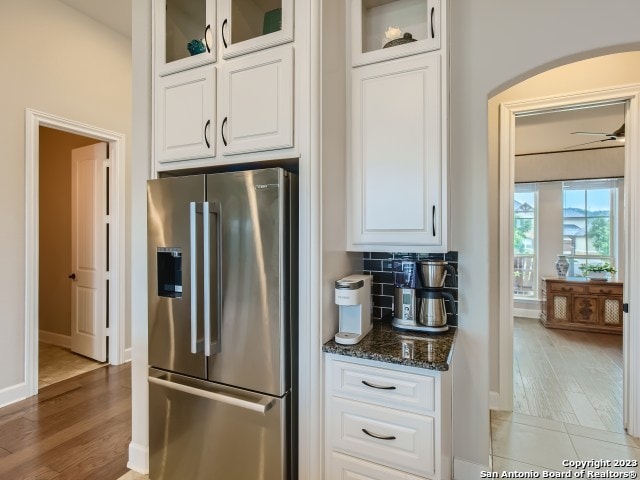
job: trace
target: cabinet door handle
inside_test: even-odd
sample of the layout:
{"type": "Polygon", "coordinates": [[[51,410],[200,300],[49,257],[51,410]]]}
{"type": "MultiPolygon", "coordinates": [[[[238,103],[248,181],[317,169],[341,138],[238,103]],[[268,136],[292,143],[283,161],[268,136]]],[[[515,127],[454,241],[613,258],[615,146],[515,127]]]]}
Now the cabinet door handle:
{"type": "Polygon", "coordinates": [[[432,234],[435,238],[436,234],[436,207],[437,206],[433,205],[432,210],[432,234]]]}
{"type": "Polygon", "coordinates": [[[207,52],[210,53],[211,51],[207,35],[208,34],[206,33],[211,31],[211,27],[210,24],[206,26],[205,31],[204,37],[205,45],[207,49],[207,52]]]}
{"type": "Polygon", "coordinates": [[[204,137],[207,148],[210,148],[210,143],[208,137],[208,129],[210,125],[211,121],[212,120],[207,120],[207,121],[204,128],[204,137]]]}
{"type": "Polygon", "coordinates": [[[362,383],[367,386],[372,388],[386,390],[394,390],[397,388],[394,386],[386,386],[374,384],[368,382],[364,380],[362,380],[362,383]]]}
{"type": "Polygon", "coordinates": [[[434,19],[435,7],[432,7],[431,10],[430,15],[431,33],[431,37],[434,38],[435,38],[434,24],[434,19]]]}
{"type": "Polygon", "coordinates": [[[228,144],[225,137],[224,133],[224,129],[228,119],[228,117],[225,117],[222,123],[221,129],[221,133],[222,139],[224,146],[227,146],[228,144]]]}
{"type": "Polygon", "coordinates": [[[370,432],[366,429],[363,428],[362,431],[367,435],[374,438],[382,440],[395,440],[396,438],[395,436],[391,436],[381,435],[374,433],[370,432]]]}
{"type": "Polygon", "coordinates": [[[221,29],[221,33],[223,44],[225,48],[228,48],[224,33],[224,29],[228,22],[228,19],[225,18],[222,24],[221,29]]]}

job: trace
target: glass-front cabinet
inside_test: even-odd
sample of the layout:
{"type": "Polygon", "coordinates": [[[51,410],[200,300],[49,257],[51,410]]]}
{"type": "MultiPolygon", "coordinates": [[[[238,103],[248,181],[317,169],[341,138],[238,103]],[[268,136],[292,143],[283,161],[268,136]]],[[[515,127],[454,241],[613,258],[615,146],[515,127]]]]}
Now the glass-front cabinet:
{"type": "Polygon", "coordinates": [[[352,49],[351,54],[352,66],[358,66],[428,51],[440,49],[441,21],[440,0],[351,0],[350,18],[352,37],[351,41],[352,49]]]}
{"type": "Polygon", "coordinates": [[[222,45],[222,58],[229,58],[292,41],[293,37],[293,0],[220,0],[218,22],[220,35],[219,40],[222,45]]]}
{"type": "Polygon", "coordinates": [[[216,5],[215,0],[155,0],[154,4],[156,65],[157,73],[162,76],[216,61],[216,35],[214,30],[216,23],[216,5]]]}

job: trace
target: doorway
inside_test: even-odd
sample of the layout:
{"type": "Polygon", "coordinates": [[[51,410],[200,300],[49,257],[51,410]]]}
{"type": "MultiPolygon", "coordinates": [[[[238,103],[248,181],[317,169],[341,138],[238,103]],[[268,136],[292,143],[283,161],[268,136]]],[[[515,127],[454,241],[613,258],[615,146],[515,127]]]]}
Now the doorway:
{"type": "MultiPolygon", "coordinates": [[[[107,223],[102,219],[94,219],[94,210],[108,211],[109,198],[101,191],[106,189],[106,183],[102,177],[97,185],[93,178],[98,170],[104,172],[107,167],[106,143],[72,133],[41,126],[39,130],[39,289],[38,310],[39,350],[38,384],[40,388],[105,365],[106,357],[99,348],[83,349],[78,347],[78,316],[89,316],[95,309],[78,310],[78,282],[75,265],[79,257],[88,257],[91,263],[102,264],[95,272],[102,277],[106,274],[105,260],[107,248],[102,233],[106,233],[107,223]],[[98,247],[102,255],[79,255],[78,251],[92,253],[98,247]],[[80,169],[76,168],[79,158],[89,165],[80,169]],[[101,155],[93,154],[96,148],[101,155]],[[85,204],[80,208],[76,208],[79,203],[85,204]],[[78,178],[84,185],[78,185],[78,178]],[[97,208],[86,208],[93,205],[97,208]]],[[[98,282],[99,290],[86,289],[90,296],[99,300],[99,314],[106,316],[107,282],[98,282]]],[[[106,348],[106,338],[101,331],[101,341],[106,348]]]]}
{"type": "MultiPolygon", "coordinates": [[[[46,146],[51,134],[59,134],[77,146],[103,143],[105,151],[109,151],[108,158],[100,162],[100,168],[104,175],[104,190],[97,193],[109,208],[100,219],[104,224],[104,234],[100,240],[108,266],[100,277],[100,282],[104,282],[105,301],[96,311],[102,312],[104,322],[101,326],[100,342],[104,341],[103,361],[108,355],[108,363],[115,365],[125,362],[125,317],[124,218],[124,135],[32,110],[26,109],[26,232],[25,365],[27,390],[30,395],[37,395],[39,374],[39,340],[72,345],[73,329],[60,324],[61,317],[73,317],[71,307],[57,319],[58,324],[51,326],[46,317],[52,310],[40,308],[40,302],[45,307],[53,302],[64,303],[63,299],[70,290],[69,282],[74,281],[70,263],[63,260],[56,277],[63,276],[67,284],[61,284],[58,278],[55,282],[47,283],[49,271],[43,271],[43,263],[48,261],[47,256],[51,255],[49,242],[56,238],[55,227],[61,231],[66,228],[54,221],[53,230],[49,230],[52,212],[47,203],[54,200],[45,198],[54,181],[48,183],[49,176],[61,172],[52,172],[40,162],[41,148],[46,146]],[[62,293],[49,299],[49,289],[60,288],[62,293]],[[39,318],[41,312],[44,323],[39,318]],[[53,330],[47,332],[43,327],[53,330]]],[[[70,187],[71,173],[69,168],[66,195],[73,191],[70,187]]],[[[95,362],[75,369],[95,368],[95,362]]],[[[79,331],[86,332],[90,330],[85,324],[79,331]]]]}
{"type": "MultiPolygon", "coordinates": [[[[640,239],[633,225],[638,223],[640,212],[636,190],[640,184],[640,170],[638,163],[640,156],[637,133],[640,102],[640,86],[631,86],[590,92],[578,93],[565,96],[504,103],[500,107],[500,240],[501,250],[508,253],[500,255],[500,375],[500,409],[509,411],[513,410],[513,346],[514,323],[513,319],[514,257],[513,251],[514,237],[513,206],[515,175],[515,130],[517,117],[586,106],[594,106],[622,102],[626,103],[625,122],[627,129],[625,152],[625,166],[624,223],[626,227],[624,238],[626,266],[623,279],[625,302],[632,303],[636,295],[628,286],[637,284],[640,265],[632,247],[640,239]]],[[[636,338],[639,330],[636,321],[637,314],[633,309],[624,315],[623,328],[624,332],[623,359],[624,376],[623,383],[624,424],[629,434],[636,436],[640,434],[640,420],[638,416],[638,372],[636,368],[640,354],[638,347],[631,339],[636,338]]]]}

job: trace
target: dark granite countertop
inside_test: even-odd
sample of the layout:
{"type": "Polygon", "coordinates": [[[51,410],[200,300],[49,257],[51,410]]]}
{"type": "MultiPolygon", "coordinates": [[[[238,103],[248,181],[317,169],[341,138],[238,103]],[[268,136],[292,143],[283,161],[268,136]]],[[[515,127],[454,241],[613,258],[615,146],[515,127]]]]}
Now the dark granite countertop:
{"type": "Polygon", "coordinates": [[[323,352],[421,368],[442,371],[449,370],[457,331],[457,327],[451,327],[448,331],[441,333],[428,333],[405,331],[393,328],[389,320],[374,321],[372,331],[356,345],[344,345],[338,344],[332,339],[323,345],[323,352]]]}

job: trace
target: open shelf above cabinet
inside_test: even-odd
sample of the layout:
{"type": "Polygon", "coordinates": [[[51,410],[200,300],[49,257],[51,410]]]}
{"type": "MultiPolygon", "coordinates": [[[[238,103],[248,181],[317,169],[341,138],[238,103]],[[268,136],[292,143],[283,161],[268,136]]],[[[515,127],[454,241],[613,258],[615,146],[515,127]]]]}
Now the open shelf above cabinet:
{"type": "Polygon", "coordinates": [[[351,15],[350,19],[352,36],[351,42],[352,48],[351,54],[352,66],[358,66],[433,50],[440,49],[440,0],[351,0],[351,15]]]}

